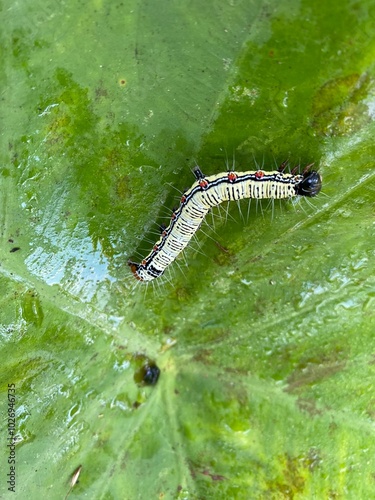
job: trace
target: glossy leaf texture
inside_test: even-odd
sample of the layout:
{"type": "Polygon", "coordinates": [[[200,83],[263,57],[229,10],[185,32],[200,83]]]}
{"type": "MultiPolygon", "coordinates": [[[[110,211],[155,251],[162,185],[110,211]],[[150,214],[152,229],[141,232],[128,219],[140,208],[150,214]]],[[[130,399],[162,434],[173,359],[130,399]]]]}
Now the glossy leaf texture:
{"type": "Polygon", "coordinates": [[[374,180],[375,84],[374,2],[271,0],[145,1],[5,2],[1,10],[2,26],[0,212],[0,311],[1,466],[0,489],[3,498],[12,498],[7,481],[9,450],[7,446],[8,383],[16,387],[16,498],[87,498],[240,499],[373,498],[375,494],[374,382],[375,376],[374,180]],[[195,181],[190,170],[197,162],[207,175],[235,166],[236,170],[274,169],[287,159],[292,167],[313,163],[323,176],[323,191],[316,199],[271,204],[242,202],[213,212],[182,259],[155,286],[143,287],[132,278],[126,260],[146,256],[182,191],[195,181]]]}

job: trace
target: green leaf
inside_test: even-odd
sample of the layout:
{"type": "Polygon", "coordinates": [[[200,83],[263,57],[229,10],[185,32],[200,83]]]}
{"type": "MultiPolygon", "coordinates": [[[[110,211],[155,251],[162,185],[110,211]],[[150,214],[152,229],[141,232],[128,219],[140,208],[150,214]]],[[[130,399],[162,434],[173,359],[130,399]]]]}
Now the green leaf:
{"type": "Polygon", "coordinates": [[[3,427],[0,438],[1,496],[13,499],[9,486],[13,410],[16,415],[16,493],[18,498],[55,498],[196,499],[371,498],[375,496],[374,381],[375,370],[374,177],[374,2],[227,1],[189,2],[47,2],[3,2],[1,142],[0,188],[0,283],[1,287],[0,380],[3,427]],[[323,192],[310,202],[243,205],[216,213],[213,230],[203,228],[184,259],[179,259],[166,282],[145,288],[135,283],[126,263],[129,257],[147,254],[157,237],[153,231],[176,202],[174,196],[192,183],[191,167],[197,162],[206,174],[222,172],[233,157],[238,171],[253,169],[256,162],[271,170],[288,158],[292,165],[314,163],[323,176],[323,192]]]}

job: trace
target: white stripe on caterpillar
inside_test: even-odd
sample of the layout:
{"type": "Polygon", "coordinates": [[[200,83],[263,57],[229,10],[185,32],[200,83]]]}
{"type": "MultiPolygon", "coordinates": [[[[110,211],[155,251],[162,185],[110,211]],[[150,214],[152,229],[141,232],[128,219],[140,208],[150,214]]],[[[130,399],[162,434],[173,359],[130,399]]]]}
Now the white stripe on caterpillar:
{"type": "Polygon", "coordinates": [[[265,199],[283,199],[298,196],[314,197],[321,191],[322,179],[319,173],[315,171],[309,171],[311,165],[307,166],[302,174],[284,173],[282,170],[286,165],[282,165],[281,171],[272,171],[268,172],[263,170],[240,172],[231,171],[206,177],[197,165],[193,171],[197,181],[185,192],[181,199],[179,208],[172,213],[170,225],[162,230],[161,238],[156,242],[151,252],[139,264],[129,260],[128,264],[136,279],[143,282],[148,282],[162,275],[166,269],[186,247],[201,224],[209,210],[225,201],[241,200],[246,198],[265,199]]]}

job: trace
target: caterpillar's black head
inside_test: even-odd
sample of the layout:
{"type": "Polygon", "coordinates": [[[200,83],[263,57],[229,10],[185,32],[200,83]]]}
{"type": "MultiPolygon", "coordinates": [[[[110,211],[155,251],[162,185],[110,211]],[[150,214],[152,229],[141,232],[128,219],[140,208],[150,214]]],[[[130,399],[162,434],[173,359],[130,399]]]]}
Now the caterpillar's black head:
{"type": "Polygon", "coordinates": [[[316,171],[311,171],[303,174],[303,178],[301,182],[296,185],[296,193],[301,196],[313,197],[317,195],[320,191],[322,186],[322,178],[320,174],[316,171]]]}

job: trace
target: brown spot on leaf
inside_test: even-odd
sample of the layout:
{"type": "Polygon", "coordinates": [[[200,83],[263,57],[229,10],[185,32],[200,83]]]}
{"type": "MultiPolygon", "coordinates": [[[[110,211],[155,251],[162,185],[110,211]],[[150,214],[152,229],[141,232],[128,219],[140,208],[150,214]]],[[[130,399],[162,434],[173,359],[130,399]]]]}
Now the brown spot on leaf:
{"type": "Polygon", "coordinates": [[[366,99],[370,91],[373,91],[374,84],[368,74],[361,75],[354,73],[346,76],[327,81],[316,93],[313,102],[313,107],[312,111],[314,116],[312,125],[318,134],[325,136],[336,136],[351,135],[360,129],[371,120],[368,111],[368,107],[366,99]]]}
{"type": "Polygon", "coordinates": [[[318,409],[316,405],[316,401],[312,399],[302,398],[298,398],[297,401],[297,405],[298,407],[301,411],[309,413],[310,416],[316,416],[322,414],[322,411],[318,409]]]}

